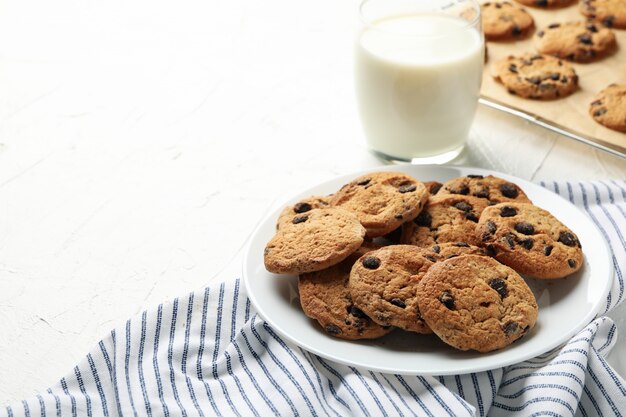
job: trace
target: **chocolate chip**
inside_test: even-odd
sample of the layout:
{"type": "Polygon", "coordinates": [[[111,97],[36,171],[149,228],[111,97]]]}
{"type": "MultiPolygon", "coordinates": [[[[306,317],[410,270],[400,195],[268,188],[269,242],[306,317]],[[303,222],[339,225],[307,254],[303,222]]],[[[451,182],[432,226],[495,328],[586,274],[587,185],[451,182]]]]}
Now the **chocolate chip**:
{"type": "Polygon", "coordinates": [[[390,303],[398,307],[402,308],[406,308],[406,305],[404,301],[398,298],[394,298],[390,300],[390,303]]]}
{"type": "Polygon", "coordinates": [[[468,178],[477,179],[483,179],[484,177],[483,175],[473,174],[468,174],[467,176],[468,178]]]}
{"type": "Polygon", "coordinates": [[[537,85],[541,84],[541,78],[536,76],[532,77],[527,77],[524,79],[532,84],[537,85]]]}
{"type": "Polygon", "coordinates": [[[606,17],[602,20],[603,25],[610,28],[611,26],[612,28],[615,17],[611,15],[606,17]]]}
{"type": "Polygon", "coordinates": [[[401,220],[403,219],[403,215],[402,214],[398,214],[394,216],[396,218],[394,219],[401,220]]]}
{"type": "Polygon", "coordinates": [[[444,306],[450,310],[454,310],[455,308],[455,302],[454,298],[450,292],[446,291],[444,291],[439,298],[439,300],[444,306]]]}
{"type": "Polygon", "coordinates": [[[489,198],[489,190],[487,189],[482,189],[478,191],[473,195],[479,198],[489,198]]]}
{"type": "Polygon", "coordinates": [[[467,212],[471,211],[473,207],[469,204],[465,202],[459,202],[455,204],[454,203],[454,207],[462,211],[467,212]]]}
{"type": "Polygon", "coordinates": [[[575,268],[577,264],[577,262],[573,259],[568,259],[568,264],[571,268],[575,268]]]}
{"type": "Polygon", "coordinates": [[[597,117],[601,116],[607,113],[607,109],[605,108],[601,108],[597,110],[592,114],[597,117]]]}
{"type": "Polygon", "coordinates": [[[542,30],[538,32],[537,35],[537,36],[541,38],[542,37],[545,35],[545,32],[542,30]]]}
{"type": "Polygon", "coordinates": [[[294,224],[298,224],[304,222],[308,220],[308,216],[306,215],[302,215],[304,216],[296,216],[292,219],[292,223],[294,224]]]}
{"type": "Polygon", "coordinates": [[[512,217],[516,215],[517,215],[517,209],[513,207],[508,206],[504,206],[500,211],[500,216],[503,217],[512,217]]]}
{"type": "Polygon", "coordinates": [[[595,106],[602,105],[602,100],[596,100],[592,102],[591,101],[591,106],[595,106]]]}
{"type": "Polygon", "coordinates": [[[584,44],[587,45],[591,45],[593,44],[592,40],[590,36],[586,34],[583,34],[578,37],[579,42],[584,44]]]}
{"type": "Polygon", "coordinates": [[[380,265],[380,259],[377,258],[373,256],[367,256],[362,260],[362,264],[365,268],[370,269],[377,269],[380,265]]]}
{"type": "Polygon", "coordinates": [[[503,196],[507,197],[508,198],[514,198],[518,197],[519,193],[518,189],[517,188],[514,184],[510,183],[506,183],[502,185],[501,185],[499,189],[503,196]]]}
{"type": "Polygon", "coordinates": [[[325,331],[330,334],[340,334],[342,333],[341,329],[338,326],[330,324],[325,326],[325,331]]]}
{"type": "Polygon", "coordinates": [[[553,23],[549,25],[548,24],[548,28],[552,29],[560,27],[560,23],[553,23]]]}
{"type": "Polygon", "coordinates": [[[453,246],[458,247],[468,247],[469,249],[470,245],[468,243],[464,242],[456,242],[458,243],[454,243],[453,246]]]}
{"type": "Polygon", "coordinates": [[[362,180],[358,182],[357,181],[357,185],[363,186],[369,184],[371,180],[371,178],[367,178],[362,180]]]}
{"type": "Polygon", "coordinates": [[[456,194],[465,195],[469,194],[470,189],[469,188],[467,185],[463,185],[458,189],[452,189],[448,190],[453,194],[456,194]]]}
{"type": "Polygon", "coordinates": [[[560,74],[556,73],[552,73],[551,75],[550,73],[550,79],[554,81],[558,81],[560,78],[560,74]]]}
{"type": "Polygon", "coordinates": [[[518,73],[518,70],[516,64],[510,64],[508,68],[510,72],[514,73],[518,73]]]}
{"type": "Polygon", "coordinates": [[[547,7],[548,3],[548,1],[546,0],[536,0],[535,3],[536,6],[543,7],[547,7]]]}
{"type": "Polygon", "coordinates": [[[502,326],[502,329],[506,335],[511,335],[518,331],[519,326],[517,322],[512,321],[507,323],[502,326]]]}
{"type": "Polygon", "coordinates": [[[511,35],[514,36],[518,36],[522,34],[522,31],[520,27],[516,25],[512,28],[511,33],[511,35]]]}
{"type": "Polygon", "coordinates": [[[357,307],[353,305],[352,305],[348,307],[348,314],[360,318],[367,318],[367,315],[361,310],[357,307]]]}
{"type": "Polygon", "coordinates": [[[504,280],[499,278],[496,278],[489,281],[489,286],[493,289],[499,294],[501,298],[505,298],[508,294],[507,284],[504,280]]]}
{"type": "Polygon", "coordinates": [[[440,249],[441,249],[439,245],[435,245],[432,247],[432,251],[436,253],[440,253],[440,249]]]}
{"type": "Polygon", "coordinates": [[[430,193],[432,194],[436,194],[441,188],[443,184],[437,183],[435,184],[433,184],[430,188],[430,193]]]}
{"type": "Polygon", "coordinates": [[[452,254],[448,256],[447,255],[446,259],[449,259],[460,256],[459,254],[452,254]]]}
{"type": "Polygon", "coordinates": [[[487,255],[490,256],[494,256],[497,254],[497,250],[495,246],[491,244],[489,245],[487,245],[485,249],[487,255]]]}
{"type": "Polygon", "coordinates": [[[545,246],[544,247],[543,252],[545,256],[550,256],[551,253],[553,249],[553,246],[551,245],[547,245],[545,246]]]}
{"type": "Polygon", "coordinates": [[[571,233],[569,232],[560,232],[559,236],[558,241],[568,246],[573,247],[577,245],[577,240],[575,236],[571,233]]]}
{"type": "Polygon", "coordinates": [[[518,243],[523,247],[528,250],[532,249],[532,248],[534,245],[534,240],[530,238],[525,239],[521,240],[518,243]]]}
{"type": "Polygon", "coordinates": [[[586,27],[586,29],[593,33],[597,33],[598,31],[597,27],[593,24],[587,24],[586,27]]]}
{"type": "Polygon", "coordinates": [[[504,239],[510,248],[511,249],[513,249],[515,246],[515,236],[511,234],[508,234],[504,236],[504,239]]]}
{"type": "Polygon", "coordinates": [[[515,224],[514,228],[516,231],[525,235],[531,235],[535,233],[534,227],[532,224],[525,222],[520,222],[515,224]]]}
{"type": "Polygon", "coordinates": [[[415,184],[404,184],[399,187],[398,190],[401,193],[405,193],[415,191],[417,187],[416,186],[415,184]]]}
{"type": "Polygon", "coordinates": [[[296,204],[295,203],[293,210],[297,213],[303,213],[311,210],[313,208],[312,207],[309,203],[305,202],[300,202],[296,204]]]}
{"type": "Polygon", "coordinates": [[[434,256],[428,255],[424,255],[425,258],[434,263],[438,261],[437,260],[434,256]]]}
{"type": "Polygon", "coordinates": [[[497,227],[495,223],[491,221],[487,221],[485,224],[486,227],[488,232],[491,234],[495,233],[497,229],[497,227]]]}
{"type": "Polygon", "coordinates": [[[419,226],[425,227],[429,227],[430,228],[432,224],[432,216],[427,212],[423,211],[415,218],[414,222],[419,226]]]}
{"type": "Polygon", "coordinates": [[[466,213],[465,216],[466,219],[473,222],[477,223],[479,220],[479,218],[473,213],[466,213]]]}
{"type": "Polygon", "coordinates": [[[564,75],[561,79],[561,83],[565,83],[564,84],[568,82],[569,80],[569,78],[568,77],[564,75]]]}

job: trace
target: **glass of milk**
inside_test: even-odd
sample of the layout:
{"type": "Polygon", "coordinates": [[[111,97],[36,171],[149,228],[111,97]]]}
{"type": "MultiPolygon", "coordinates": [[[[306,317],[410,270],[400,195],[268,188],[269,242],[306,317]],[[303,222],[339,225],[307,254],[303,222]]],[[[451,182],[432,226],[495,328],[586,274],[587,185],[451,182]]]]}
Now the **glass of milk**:
{"type": "Polygon", "coordinates": [[[451,160],[460,154],[466,142],[478,102],[484,59],[484,39],[481,28],[480,7],[476,0],[364,0],[359,7],[362,26],[357,39],[355,51],[355,73],[357,101],[367,143],[374,153],[385,160],[418,163],[443,163],[451,160]]]}

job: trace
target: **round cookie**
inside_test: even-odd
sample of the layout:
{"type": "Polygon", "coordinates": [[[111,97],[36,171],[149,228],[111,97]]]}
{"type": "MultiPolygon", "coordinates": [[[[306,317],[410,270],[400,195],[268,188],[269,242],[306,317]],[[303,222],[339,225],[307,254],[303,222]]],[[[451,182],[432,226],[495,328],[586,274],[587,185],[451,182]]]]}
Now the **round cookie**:
{"type": "Polygon", "coordinates": [[[366,230],[367,237],[376,237],[383,236],[397,228],[403,223],[414,219],[422,209],[430,194],[423,183],[406,174],[397,172],[378,172],[364,175],[343,186],[331,199],[331,206],[340,207],[355,213],[366,230]]]}
{"type": "Polygon", "coordinates": [[[316,208],[325,208],[329,206],[331,196],[311,196],[302,200],[301,200],[293,205],[287,207],[281,212],[277,221],[276,228],[279,229],[282,224],[291,222],[295,216],[305,213],[316,208]]]}
{"type": "Polygon", "coordinates": [[[537,33],[534,39],[536,48],[541,54],[546,54],[576,62],[589,62],[603,57],[614,50],[616,46],[616,39],[613,31],[605,27],[593,23],[579,22],[568,22],[566,23],[553,23],[537,33]]]}
{"type": "Polygon", "coordinates": [[[391,245],[368,253],[360,258],[353,266],[350,274],[349,285],[350,292],[355,305],[373,320],[383,326],[395,326],[405,330],[421,333],[431,333],[430,329],[421,318],[416,298],[416,291],[419,280],[433,263],[423,256],[424,250],[414,246],[404,245],[391,245]]]}
{"type": "Polygon", "coordinates": [[[599,93],[596,96],[590,105],[589,112],[595,121],[611,129],[626,133],[626,85],[611,84],[599,93]]]}
{"type": "Polygon", "coordinates": [[[448,181],[441,187],[437,195],[466,195],[489,200],[489,205],[507,201],[527,202],[531,202],[521,188],[512,182],[491,175],[487,176],[477,175],[469,175],[462,177],[458,177],[448,181]]]}
{"type": "Polygon", "coordinates": [[[547,211],[531,204],[517,203],[501,203],[485,209],[481,216],[476,231],[486,249],[487,254],[494,257],[502,263],[511,267],[520,273],[542,279],[562,278],[579,270],[583,263],[583,255],[580,243],[577,237],[573,232],[547,211]]]}
{"type": "Polygon", "coordinates": [[[475,234],[475,228],[482,211],[488,204],[488,200],[462,195],[438,195],[430,197],[425,208],[414,221],[405,223],[402,228],[401,243],[425,247],[429,247],[439,243],[450,242],[464,242],[470,244],[477,245],[481,242],[475,234]]]}
{"type": "Polygon", "coordinates": [[[579,4],[579,8],[581,13],[589,18],[601,23],[608,27],[622,28],[626,28],[626,0],[582,0],[579,4]]]}
{"type": "Polygon", "coordinates": [[[418,286],[417,297],[420,310],[424,319],[433,331],[446,343],[460,350],[475,350],[481,352],[488,352],[505,347],[526,334],[536,324],[538,308],[534,295],[520,275],[510,268],[489,257],[474,255],[465,255],[434,264],[423,277],[418,286]]]}
{"type": "Polygon", "coordinates": [[[520,56],[510,56],[497,62],[494,67],[494,77],[507,88],[509,93],[525,98],[541,100],[550,100],[571,95],[578,87],[578,77],[573,67],[568,63],[548,55],[530,54],[525,54],[520,56]]]}
{"type": "Polygon", "coordinates": [[[574,0],[518,0],[516,1],[522,4],[528,6],[540,8],[557,8],[564,7],[568,6],[573,3],[574,0]]]}
{"type": "Polygon", "coordinates": [[[348,282],[352,266],[359,257],[374,249],[374,247],[364,245],[342,262],[324,270],[300,275],[298,284],[300,300],[303,310],[308,317],[315,319],[328,334],[338,338],[350,340],[365,339],[371,339],[381,337],[392,331],[393,327],[384,327],[372,321],[364,312],[354,305],[348,287],[348,282]]]}
{"type": "Polygon", "coordinates": [[[525,9],[505,0],[504,2],[489,2],[481,4],[481,14],[483,30],[486,39],[491,41],[496,40],[500,40],[521,39],[528,35],[534,26],[534,21],[531,15],[525,9]]]}
{"type": "Polygon", "coordinates": [[[313,209],[305,213],[295,216],[290,223],[284,223],[265,247],[264,256],[265,267],[269,272],[285,274],[297,274],[322,270],[342,261],[359,248],[364,240],[365,230],[361,225],[358,219],[354,214],[339,208],[327,208],[325,209],[313,209]]]}

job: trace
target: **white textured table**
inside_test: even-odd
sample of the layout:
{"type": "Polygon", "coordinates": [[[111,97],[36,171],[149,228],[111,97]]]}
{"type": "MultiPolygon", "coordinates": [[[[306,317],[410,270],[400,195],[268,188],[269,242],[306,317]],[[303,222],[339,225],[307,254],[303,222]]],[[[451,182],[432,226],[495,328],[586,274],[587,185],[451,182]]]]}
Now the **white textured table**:
{"type": "MultiPolygon", "coordinates": [[[[285,0],[207,0],[174,2],[146,1],[56,1],[33,0],[20,2],[0,1],[0,231],[0,405],[15,401],[45,388],[71,369],[104,334],[144,308],[240,273],[239,254],[253,228],[268,210],[297,190],[340,174],[381,164],[364,149],[352,91],[351,47],[357,1],[343,2],[324,0],[306,4],[285,0]]],[[[557,136],[492,109],[479,109],[467,152],[454,162],[494,169],[532,180],[626,178],[626,161],[557,136]]],[[[613,353],[611,360],[625,376],[626,366],[613,353]]],[[[622,320],[620,350],[624,357],[626,325],[622,320]]]]}

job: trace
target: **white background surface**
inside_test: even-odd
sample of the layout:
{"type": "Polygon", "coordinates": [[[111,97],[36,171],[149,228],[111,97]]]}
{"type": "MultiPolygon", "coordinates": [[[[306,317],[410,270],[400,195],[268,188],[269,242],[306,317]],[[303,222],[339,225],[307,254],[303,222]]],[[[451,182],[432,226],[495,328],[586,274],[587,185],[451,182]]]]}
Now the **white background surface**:
{"type": "MultiPolygon", "coordinates": [[[[231,0],[163,1],[26,0],[18,2],[0,1],[0,405],[15,401],[47,388],[67,372],[114,327],[145,308],[240,273],[240,251],[254,227],[266,212],[293,193],[334,176],[381,164],[364,147],[353,95],[352,76],[352,44],[358,1],[319,0],[315,2],[231,0]]],[[[455,163],[494,169],[534,181],[545,179],[626,179],[626,161],[563,138],[494,110],[479,108],[467,151],[455,163]]],[[[626,355],[626,323],[620,322],[622,356],[626,355]]],[[[611,359],[625,376],[626,368],[613,353],[611,359]]]]}

